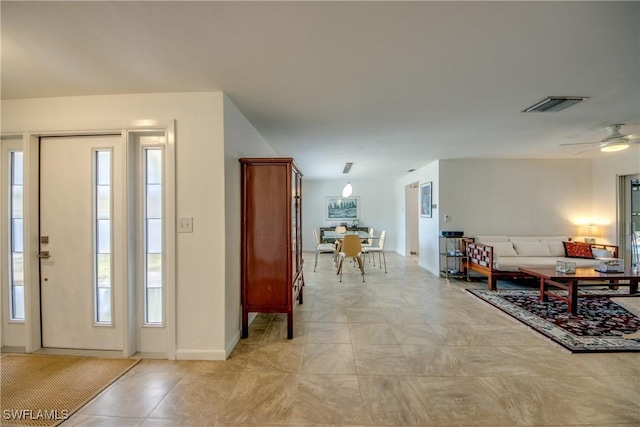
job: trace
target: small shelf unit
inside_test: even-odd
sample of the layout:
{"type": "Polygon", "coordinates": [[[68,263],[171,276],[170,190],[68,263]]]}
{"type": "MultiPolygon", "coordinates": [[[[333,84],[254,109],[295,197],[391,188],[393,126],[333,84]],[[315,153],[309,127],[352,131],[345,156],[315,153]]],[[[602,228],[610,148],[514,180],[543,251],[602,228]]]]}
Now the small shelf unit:
{"type": "Polygon", "coordinates": [[[439,236],[439,257],[440,263],[439,268],[441,277],[446,279],[448,282],[452,279],[457,279],[470,281],[469,271],[466,267],[466,263],[468,259],[466,252],[467,243],[474,240],[468,237],[449,237],[439,236]]]}

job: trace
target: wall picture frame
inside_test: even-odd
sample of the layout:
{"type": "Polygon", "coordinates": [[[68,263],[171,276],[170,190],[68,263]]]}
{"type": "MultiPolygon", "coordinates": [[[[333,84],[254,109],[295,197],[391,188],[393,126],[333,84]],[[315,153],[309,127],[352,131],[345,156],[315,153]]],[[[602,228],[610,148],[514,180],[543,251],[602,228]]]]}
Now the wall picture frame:
{"type": "Polygon", "coordinates": [[[422,217],[431,218],[432,216],[432,182],[428,182],[420,185],[420,216],[422,217]]]}
{"type": "Polygon", "coordinates": [[[331,196],[329,197],[325,197],[325,219],[328,221],[352,221],[356,219],[360,219],[360,197],[358,196],[345,197],[335,196],[331,196]]]}

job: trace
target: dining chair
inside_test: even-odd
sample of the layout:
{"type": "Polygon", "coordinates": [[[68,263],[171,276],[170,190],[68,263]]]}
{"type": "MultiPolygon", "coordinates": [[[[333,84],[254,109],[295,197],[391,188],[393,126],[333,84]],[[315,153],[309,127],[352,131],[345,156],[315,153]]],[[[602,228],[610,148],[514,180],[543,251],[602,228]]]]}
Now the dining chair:
{"type": "Polygon", "coordinates": [[[337,270],[337,274],[340,276],[340,282],[342,282],[343,263],[346,258],[351,258],[356,261],[360,269],[363,281],[365,281],[364,274],[363,251],[359,236],[357,235],[346,235],[343,240],[339,254],[339,258],[337,270]]]}
{"type": "Polygon", "coordinates": [[[337,233],[342,234],[346,233],[347,231],[346,227],[344,226],[337,226],[334,231],[337,233]]]}
{"type": "Polygon", "coordinates": [[[379,263],[379,267],[382,268],[381,259],[384,260],[385,273],[387,273],[386,261],[386,257],[384,251],[384,246],[386,234],[386,230],[383,230],[380,235],[378,246],[363,247],[364,254],[372,256],[374,267],[375,265],[375,253],[378,253],[379,263]]]}
{"type": "Polygon", "coordinates": [[[334,244],[330,243],[320,243],[319,236],[317,231],[314,227],[313,231],[313,235],[315,246],[315,258],[314,271],[315,273],[318,262],[318,255],[321,253],[334,253],[335,249],[334,244]]]}
{"type": "Polygon", "coordinates": [[[374,228],[369,228],[368,230],[369,238],[365,240],[362,244],[363,248],[367,247],[371,247],[373,246],[373,242],[374,228]]]}

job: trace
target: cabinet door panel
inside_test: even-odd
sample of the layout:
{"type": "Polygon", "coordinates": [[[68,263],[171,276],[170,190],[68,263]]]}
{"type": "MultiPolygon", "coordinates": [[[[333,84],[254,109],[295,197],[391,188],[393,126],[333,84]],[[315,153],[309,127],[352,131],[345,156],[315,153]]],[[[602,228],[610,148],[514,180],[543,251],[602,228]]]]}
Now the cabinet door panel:
{"type": "Polygon", "coordinates": [[[288,196],[285,192],[288,172],[286,166],[273,166],[271,167],[249,167],[247,171],[247,183],[254,189],[248,194],[247,201],[250,214],[247,218],[247,226],[249,231],[246,236],[247,242],[247,261],[250,268],[246,271],[249,288],[247,303],[251,305],[287,305],[287,294],[291,292],[290,287],[286,285],[290,280],[286,267],[289,251],[287,239],[289,228],[286,220],[289,208],[288,196]]]}

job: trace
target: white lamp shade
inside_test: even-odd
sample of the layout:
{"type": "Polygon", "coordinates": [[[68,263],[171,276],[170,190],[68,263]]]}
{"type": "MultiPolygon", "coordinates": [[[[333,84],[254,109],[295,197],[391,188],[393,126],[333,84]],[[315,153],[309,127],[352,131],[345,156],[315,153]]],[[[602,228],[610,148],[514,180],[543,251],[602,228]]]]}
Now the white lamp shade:
{"type": "Polygon", "coordinates": [[[347,183],[343,189],[342,194],[343,197],[349,197],[352,193],[352,186],[349,181],[347,183]]]}

